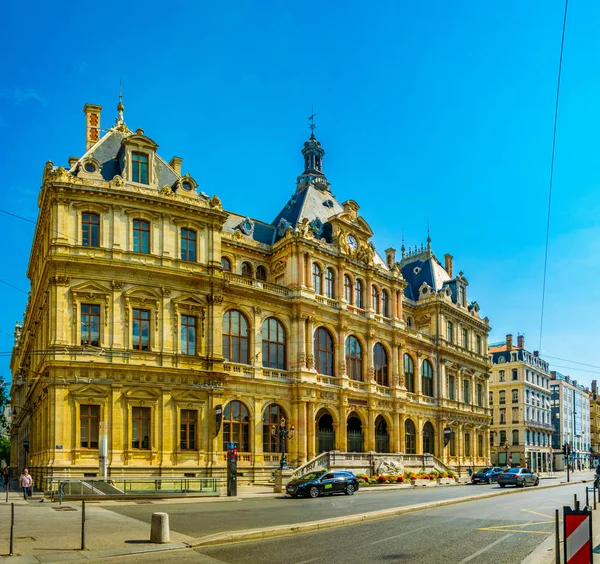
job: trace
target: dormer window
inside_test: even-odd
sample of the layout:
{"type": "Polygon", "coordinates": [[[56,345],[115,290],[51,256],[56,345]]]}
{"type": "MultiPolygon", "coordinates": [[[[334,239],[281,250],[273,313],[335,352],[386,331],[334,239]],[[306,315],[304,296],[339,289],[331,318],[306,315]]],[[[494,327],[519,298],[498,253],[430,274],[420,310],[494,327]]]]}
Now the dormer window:
{"type": "Polygon", "coordinates": [[[89,162],[84,165],[85,172],[94,173],[96,170],[96,166],[92,163],[89,162]]]}
{"type": "Polygon", "coordinates": [[[143,184],[148,184],[148,155],[143,153],[132,152],[132,181],[143,184]]]}
{"type": "Polygon", "coordinates": [[[459,305],[464,306],[466,306],[465,289],[462,285],[458,285],[458,301],[459,305]]]}

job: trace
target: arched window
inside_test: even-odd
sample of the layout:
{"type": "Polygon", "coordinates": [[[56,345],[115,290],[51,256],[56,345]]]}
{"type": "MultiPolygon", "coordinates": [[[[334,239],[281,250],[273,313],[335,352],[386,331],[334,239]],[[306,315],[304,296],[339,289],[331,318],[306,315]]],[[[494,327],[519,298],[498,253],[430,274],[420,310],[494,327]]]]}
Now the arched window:
{"type": "Polygon", "coordinates": [[[319,327],[314,334],[314,353],[316,369],[319,374],[334,376],[334,350],[333,339],[328,331],[323,327],[319,327]]]}
{"type": "Polygon", "coordinates": [[[344,298],[347,303],[352,304],[353,300],[352,301],[352,297],[353,291],[352,293],[353,286],[352,281],[349,275],[345,274],[347,275],[344,275],[344,298]]]}
{"type": "Polygon", "coordinates": [[[223,317],[223,330],[222,334],[223,354],[225,360],[231,362],[249,364],[249,338],[248,323],[244,315],[239,310],[230,310],[225,313],[223,317]]]}
{"type": "Polygon", "coordinates": [[[353,336],[349,336],[346,340],[346,356],[347,374],[350,379],[354,380],[361,381],[363,372],[362,349],[360,343],[357,338],[353,336]]]}
{"type": "Polygon", "coordinates": [[[221,265],[223,270],[229,272],[231,272],[231,261],[226,257],[222,257],[221,261],[221,265]]]}
{"type": "Polygon", "coordinates": [[[223,450],[226,451],[230,442],[236,443],[238,451],[249,452],[250,448],[249,432],[250,428],[249,419],[249,413],[247,408],[242,402],[235,400],[226,405],[223,415],[223,450]]]}
{"type": "Polygon", "coordinates": [[[412,328],[413,326],[413,322],[411,317],[408,317],[406,321],[406,325],[408,328],[412,328]]]}
{"type": "Polygon", "coordinates": [[[356,307],[363,309],[364,307],[364,293],[363,284],[360,279],[356,279],[355,284],[355,303],[356,307]]]}
{"type": "Polygon", "coordinates": [[[99,246],[99,215],[95,213],[85,212],[82,215],[82,246],[97,247],[99,246]]]}
{"type": "Polygon", "coordinates": [[[312,282],[315,293],[320,295],[322,294],[323,280],[322,270],[318,263],[313,263],[312,270],[312,282]]]}
{"type": "Polygon", "coordinates": [[[279,404],[271,404],[264,409],[263,416],[263,452],[277,453],[281,452],[281,444],[279,435],[274,437],[271,432],[271,425],[279,425],[282,417],[285,418],[285,413],[279,404]]]}
{"type": "Polygon", "coordinates": [[[261,265],[259,265],[256,270],[256,278],[257,280],[266,281],[267,279],[267,273],[265,267],[261,265]]]}
{"type": "Polygon", "coordinates": [[[374,313],[378,314],[380,313],[379,294],[377,287],[373,285],[372,288],[372,307],[374,311],[374,313]]]}
{"type": "Polygon", "coordinates": [[[327,267],[325,277],[325,294],[327,298],[334,299],[335,297],[335,275],[333,269],[327,267]]]}
{"type": "Polygon", "coordinates": [[[405,353],[404,356],[404,372],[405,378],[406,388],[408,392],[415,393],[415,377],[414,362],[411,356],[405,353]]]}
{"type": "Polygon", "coordinates": [[[388,375],[388,356],[384,347],[381,343],[377,343],[374,348],[374,370],[376,383],[382,386],[389,386],[388,375]]]}
{"type": "Polygon", "coordinates": [[[387,318],[390,317],[389,296],[388,291],[384,289],[381,294],[381,312],[382,316],[387,318]]]}
{"type": "Polygon", "coordinates": [[[242,276],[253,277],[253,270],[252,265],[248,262],[243,262],[242,265],[242,276]]]}
{"type": "Polygon", "coordinates": [[[428,360],[424,360],[422,366],[422,393],[427,396],[434,397],[433,388],[433,368],[431,364],[428,360]]]}
{"type": "Polygon", "coordinates": [[[268,318],[263,322],[262,329],[262,363],[264,367],[273,368],[281,370],[286,370],[285,329],[282,323],[278,320],[274,318],[268,318]]]}
{"type": "Polygon", "coordinates": [[[408,419],[405,423],[405,454],[416,454],[416,431],[415,426],[412,420],[408,419]]]}

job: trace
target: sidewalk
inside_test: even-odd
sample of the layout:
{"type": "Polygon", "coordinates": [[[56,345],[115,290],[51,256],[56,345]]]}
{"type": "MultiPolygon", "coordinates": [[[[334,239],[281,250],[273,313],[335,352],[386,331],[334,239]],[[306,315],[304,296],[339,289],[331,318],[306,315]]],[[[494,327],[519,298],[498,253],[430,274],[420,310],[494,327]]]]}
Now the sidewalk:
{"type": "MultiPolygon", "coordinates": [[[[81,502],[51,503],[47,500],[43,502],[39,493],[26,502],[20,490],[10,489],[9,502],[5,503],[5,493],[0,487],[0,562],[24,563],[87,561],[124,555],[178,549],[225,542],[235,542],[243,539],[264,538],[288,534],[292,531],[306,531],[320,529],[398,514],[436,506],[453,504],[470,499],[510,494],[518,491],[513,489],[492,493],[476,486],[464,485],[453,485],[448,487],[460,487],[464,494],[461,498],[427,503],[316,521],[251,530],[219,533],[208,537],[195,538],[171,531],[171,542],[164,545],[150,544],[150,524],[102,508],[122,504],[141,504],[150,502],[145,500],[93,502],[86,502],[86,550],[81,552],[81,502]],[[11,504],[14,504],[15,515],[14,556],[8,557],[9,550],[10,516],[11,504]]],[[[260,498],[266,499],[282,497],[282,494],[275,494],[270,486],[240,486],[237,498],[178,498],[176,503],[231,503],[241,499],[260,498]]],[[[600,511],[594,521],[595,545],[600,541],[600,511]]],[[[572,481],[590,480],[594,474],[581,472],[572,477],[572,481]]],[[[161,504],[173,503],[173,499],[151,500],[159,512],[161,504]]],[[[561,483],[549,484],[545,481],[539,488],[560,487],[561,483]]],[[[412,486],[396,485],[385,489],[405,489],[412,486]]],[[[369,495],[369,488],[362,488],[357,495],[369,495]]],[[[549,538],[550,548],[553,552],[553,540],[549,538]]],[[[530,562],[554,562],[538,559],[530,562]]],[[[371,491],[381,491],[380,487],[371,491]]]]}

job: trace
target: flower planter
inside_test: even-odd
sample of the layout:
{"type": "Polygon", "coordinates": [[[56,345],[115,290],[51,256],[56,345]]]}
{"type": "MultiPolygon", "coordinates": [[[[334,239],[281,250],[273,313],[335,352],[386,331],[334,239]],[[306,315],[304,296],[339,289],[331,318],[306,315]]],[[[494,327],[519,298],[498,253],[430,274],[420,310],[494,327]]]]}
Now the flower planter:
{"type": "Polygon", "coordinates": [[[426,486],[430,484],[431,482],[431,480],[423,479],[411,479],[410,481],[411,485],[416,486],[426,486]]]}
{"type": "Polygon", "coordinates": [[[453,478],[438,478],[437,481],[437,483],[442,485],[445,484],[451,484],[455,483],[455,479],[453,478]]]}

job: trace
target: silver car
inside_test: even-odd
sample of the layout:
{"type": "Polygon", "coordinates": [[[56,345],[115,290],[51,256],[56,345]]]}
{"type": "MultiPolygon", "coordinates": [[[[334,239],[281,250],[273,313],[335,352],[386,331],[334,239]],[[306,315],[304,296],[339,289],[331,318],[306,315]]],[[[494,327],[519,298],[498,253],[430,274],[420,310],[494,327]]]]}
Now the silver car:
{"type": "Polygon", "coordinates": [[[498,476],[497,483],[503,488],[507,485],[513,485],[517,487],[524,487],[528,485],[538,486],[539,482],[539,476],[528,468],[511,468],[498,476]]]}

